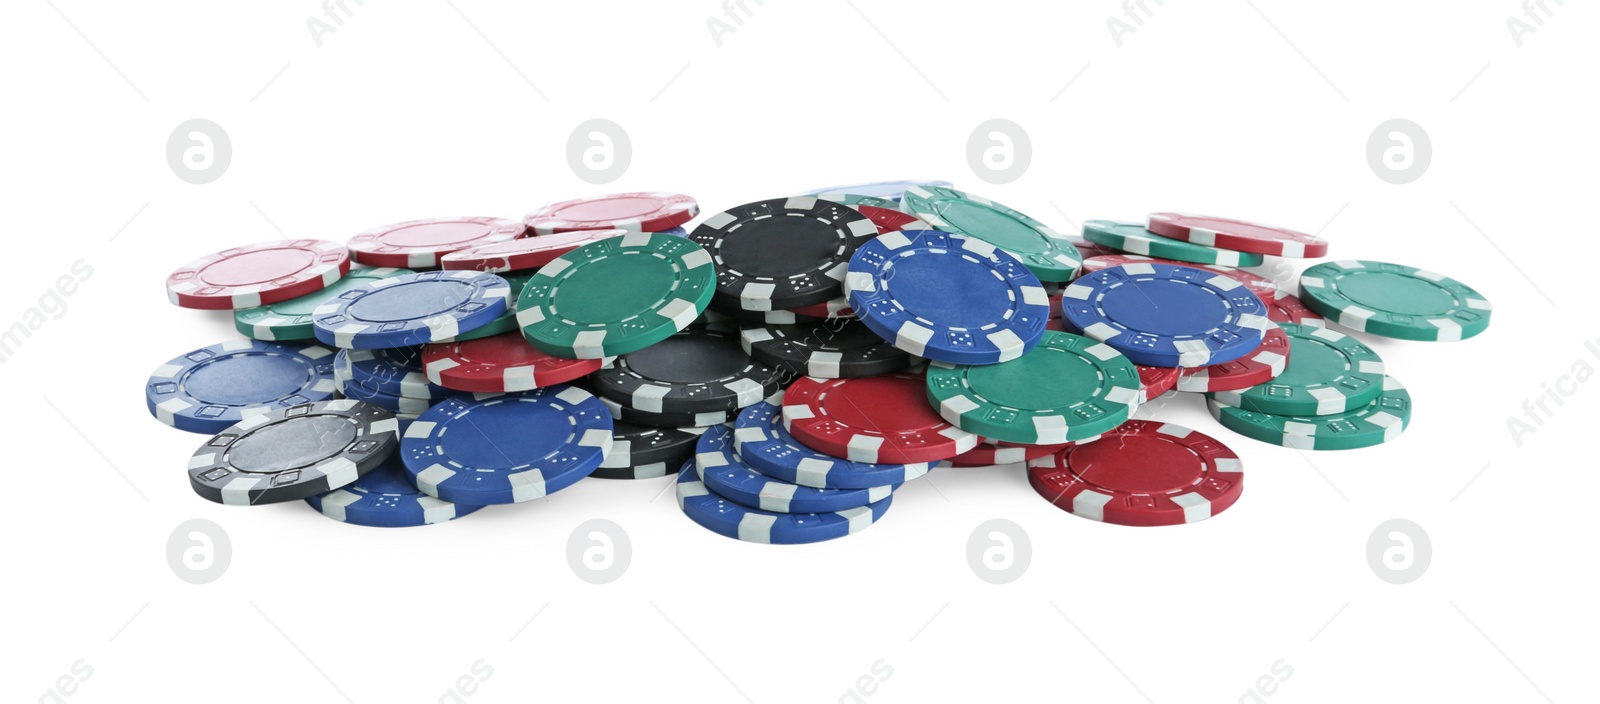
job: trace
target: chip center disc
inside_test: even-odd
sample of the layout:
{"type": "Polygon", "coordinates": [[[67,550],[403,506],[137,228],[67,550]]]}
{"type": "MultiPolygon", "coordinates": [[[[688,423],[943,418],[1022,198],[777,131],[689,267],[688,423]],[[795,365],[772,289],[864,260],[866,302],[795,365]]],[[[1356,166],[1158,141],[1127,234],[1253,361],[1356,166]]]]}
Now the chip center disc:
{"type": "Polygon", "coordinates": [[[1068,455],[1070,471],[1080,480],[1113,493],[1149,494],[1170,493],[1193,486],[1206,472],[1206,463],[1191,450],[1159,434],[1114,434],[1075,449],[1068,455]]]}
{"type": "Polygon", "coordinates": [[[666,259],[647,253],[628,253],[593,260],[574,269],[553,292],[550,305],[562,317],[580,324],[615,324],[655,309],[671,295],[677,276],[674,266],[666,259]]]}
{"type": "Polygon", "coordinates": [[[1336,290],[1360,306],[1373,310],[1404,315],[1427,316],[1448,314],[1457,307],[1456,299],[1450,292],[1436,284],[1425,279],[1388,272],[1352,272],[1339,278],[1336,283],[1336,290]]]}
{"type": "Polygon", "coordinates": [[[1290,337],[1290,348],[1289,361],[1281,374],[1268,383],[1274,386],[1321,386],[1348,376],[1351,368],[1350,359],[1337,348],[1315,337],[1304,337],[1295,335],[1290,337]]]}
{"type": "Polygon", "coordinates": [[[391,285],[371,292],[351,302],[346,311],[349,317],[364,321],[377,322],[411,321],[434,316],[456,309],[471,299],[476,290],[471,284],[458,281],[441,279],[425,279],[391,285]]]}
{"type": "Polygon", "coordinates": [[[916,408],[902,408],[905,404],[893,404],[892,409],[885,408],[884,399],[895,400],[907,398],[908,385],[916,387],[915,394],[923,394],[924,382],[920,379],[910,379],[895,377],[868,377],[853,379],[830,390],[823,399],[823,407],[830,418],[849,427],[893,434],[902,429],[937,425],[940,421],[931,407],[919,399],[917,406],[926,411],[927,418],[921,423],[894,423],[891,427],[873,417],[893,414],[898,421],[916,412],[916,408]]]}
{"type": "Polygon", "coordinates": [[[261,284],[299,272],[313,265],[317,259],[309,252],[302,249],[285,247],[255,251],[225,258],[205,267],[199,278],[209,285],[225,287],[234,287],[261,284]]]}
{"type": "Polygon", "coordinates": [[[241,471],[274,474],[290,469],[307,467],[337,455],[357,437],[357,424],[339,415],[317,414],[265,425],[236,440],[228,450],[227,459],[230,464],[241,471]]]}
{"type": "Polygon", "coordinates": [[[1041,253],[1049,249],[1042,234],[1030,226],[1004,213],[978,203],[966,201],[943,201],[937,207],[939,216],[963,232],[970,233],[995,246],[1011,252],[1030,253],[1041,253]]]}
{"type": "Polygon", "coordinates": [[[921,252],[893,259],[884,276],[884,287],[889,289],[893,299],[901,305],[913,316],[934,322],[942,327],[977,329],[1002,323],[1015,302],[1011,288],[998,277],[986,263],[962,255],[921,252]]]}
{"type": "Polygon", "coordinates": [[[552,217],[572,221],[588,221],[634,219],[653,213],[660,209],[660,201],[654,198],[634,197],[622,197],[576,203],[555,211],[552,217]]]}
{"type": "Polygon", "coordinates": [[[549,456],[569,441],[573,421],[566,412],[543,402],[523,402],[509,401],[473,406],[469,413],[446,421],[448,426],[439,436],[442,453],[450,459],[468,468],[487,469],[508,469],[529,465],[549,456]]]}
{"type": "Polygon", "coordinates": [[[397,247],[428,247],[454,244],[483,238],[493,231],[493,227],[482,223],[460,222],[418,224],[402,228],[385,233],[379,238],[385,245],[397,247]]]}
{"type": "Polygon", "coordinates": [[[727,378],[746,368],[752,360],[737,344],[716,344],[715,340],[701,339],[688,336],[674,336],[627,357],[628,367],[645,378],[671,383],[694,383],[727,378]]]}
{"type": "Polygon", "coordinates": [[[216,358],[190,371],[182,381],[183,388],[191,397],[203,403],[231,406],[260,405],[263,399],[281,399],[297,392],[306,386],[311,377],[311,369],[302,361],[286,356],[274,354],[239,354],[216,358]]]}
{"type": "Polygon", "coordinates": [[[1065,405],[1089,400],[1097,396],[1102,384],[1100,372],[1086,359],[1076,354],[1040,345],[1029,353],[1005,363],[970,367],[965,375],[972,391],[979,397],[1007,407],[1029,410],[1050,410],[1063,409],[1065,405]]]}
{"type": "Polygon", "coordinates": [[[1205,333],[1215,328],[1228,317],[1228,309],[1222,298],[1203,286],[1179,281],[1160,279],[1137,279],[1108,289],[1101,300],[1101,306],[1108,317],[1134,331],[1164,336],[1192,336],[1205,333]]]}
{"type": "Polygon", "coordinates": [[[839,256],[843,241],[834,224],[808,215],[777,215],[744,223],[728,231],[715,252],[729,269],[751,276],[785,278],[809,271],[839,256]]]}

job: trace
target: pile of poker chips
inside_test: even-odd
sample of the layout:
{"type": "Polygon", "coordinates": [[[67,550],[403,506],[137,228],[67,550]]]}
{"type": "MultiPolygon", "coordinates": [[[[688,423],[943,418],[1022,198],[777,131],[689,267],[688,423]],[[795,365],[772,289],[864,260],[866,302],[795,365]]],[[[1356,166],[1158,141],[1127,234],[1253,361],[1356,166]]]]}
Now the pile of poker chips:
{"type": "Polygon", "coordinates": [[[700,210],[693,198],[676,193],[625,193],[554,203],[517,221],[477,216],[414,221],[361,232],[344,245],[313,240],[253,244],[200,258],[168,277],[169,299],[181,307],[234,310],[237,330],[249,336],[187,353],[156,369],[146,390],[151,414],[179,429],[211,436],[188,464],[191,486],[208,500],[240,506],[302,499],[327,516],[359,525],[414,526],[447,521],[491,504],[530,502],[588,478],[643,479],[675,475],[679,507],[693,522],[721,535],[761,543],[807,543],[849,535],[881,519],[899,487],[938,468],[1027,462],[1030,484],[1046,499],[1076,516],[1125,525],[1169,525],[1201,521],[1234,505],[1242,492],[1242,463],[1222,442],[1190,428],[1132,417],[1137,406],[1170,391],[1202,393],[1220,425],[1249,438],[1307,450],[1354,449],[1394,440],[1411,420],[1410,396],[1369,347],[1332,327],[1409,340],[1462,340],[1488,328],[1490,304],[1466,285],[1426,270],[1374,261],[1327,261],[1305,271],[1296,296],[1242,267],[1262,265],[1265,256],[1323,257],[1329,243],[1294,230],[1226,218],[1154,212],[1144,223],[1087,221],[1081,238],[1064,235],[1022,212],[943,182],[886,182],[753,202],[709,215],[687,232],[700,210]]]}

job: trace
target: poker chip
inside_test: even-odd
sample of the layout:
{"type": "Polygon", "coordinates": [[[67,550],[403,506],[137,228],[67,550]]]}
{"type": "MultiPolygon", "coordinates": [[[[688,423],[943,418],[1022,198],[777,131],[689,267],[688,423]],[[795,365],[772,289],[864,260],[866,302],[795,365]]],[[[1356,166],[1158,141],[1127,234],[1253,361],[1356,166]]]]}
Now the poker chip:
{"type": "Polygon", "coordinates": [[[640,425],[614,420],[612,448],[593,475],[602,478],[621,478],[634,479],[665,475],[669,470],[676,471],[683,461],[693,457],[698,439],[707,431],[706,427],[660,428],[640,425]]]}
{"type": "Polygon", "coordinates": [[[1151,399],[1157,398],[1176,388],[1185,370],[1178,368],[1135,365],[1140,381],[1139,403],[1142,405],[1151,399]]]}
{"type": "Polygon", "coordinates": [[[1323,416],[1341,413],[1366,406],[1384,391],[1385,366],[1377,353],[1355,338],[1330,329],[1288,324],[1280,327],[1288,340],[1288,361],[1281,374],[1270,380],[1236,390],[1218,390],[1209,397],[1220,404],[1257,412],[1288,416],[1323,416]]]}
{"type": "Polygon", "coordinates": [[[851,260],[845,288],[858,319],[894,346],[918,356],[956,364],[995,364],[1020,357],[1042,337],[1049,312],[1047,296],[1038,279],[1014,257],[979,239],[932,230],[921,230],[885,234],[862,246],[851,260]]]}
{"type": "Polygon", "coordinates": [[[1049,445],[1080,441],[1109,431],[1126,422],[1140,402],[1141,381],[1133,363],[1108,345],[1081,336],[1058,332],[1046,332],[1038,345],[1019,358],[1002,364],[971,366],[932,362],[926,376],[927,401],[936,407],[941,417],[959,428],[990,439],[1016,443],[1049,445]]]}
{"type": "Polygon", "coordinates": [[[1295,258],[1316,258],[1326,256],[1329,242],[1315,236],[1284,228],[1228,218],[1174,213],[1153,213],[1148,216],[1147,229],[1162,236],[1203,245],[1236,251],[1295,258]]]}
{"type": "Polygon", "coordinates": [[[426,345],[420,351],[420,364],[427,382],[458,391],[487,393],[523,391],[570,382],[600,369],[601,360],[577,360],[553,356],[530,345],[520,333],[511,332],[484,338],[426,345]]]}
{"type": "Polygon", "coordinates": [[[949,188],[919,186],[906,189],[902,209],[930,224],[935,229],[984,241],[1020,260],[1040,280],[1061,282],[1072,281],[1081,266],[1081,256],[1070,239],[1024,213],[982,197],[949,188]]]}
{"type": "Polygon", "coordinates": [[[689,239],[658,234],[632,233],[587,244],[551,261],[529,281],[517,303],[517,320],[529,342],[549,354],[578,359],[598,359],[643,349],[681,331],[702,314],[715,291],[716,275],[709,253],[689,239]]]}
{"type": "Polygon", "coordinates": [[[714,298],[707,310],[733,321],[759,325],[786,325],[812,323],[826,321],[826,317],[801,314],[791,310],[751,311],[732,308],[724,301],[714,298]]]}
{"type": "Polygon", "coordinates": [[[349,239],[346,244],[356,261],[370,266],[424,268],[439,266],[441,257],[452,252],[493,243],[509,241],[523,236],[527,229],[518,221],[500,217],[458,217],[414,220],[372,228],[349,239]]]}
{"type": "Polygon", "coordinates": [[[974,449],[948,460],[950,466],[961,467],[973,467],[1016,464],[1027,462],[1038,458],[1047,456],[1078,443],[1069,443],[1058,445],[1002,445],[984,438],[974,449]]]}
{"type": "Polygon", "coordinates": [[[811,192],[809,195],[839,202],[845,202],[839,199],[849,196],[870,197],[885,199],[896,203],[901,202],[905,191],[911,188],[919,186],[930,188],[950,188],[954,184],[940,180],[901,180],[897,181],[886,181],[831,187],[811,192]]]}
{"type": "Polygon", "coordinates": [[[794,319],[787,323],[775,323],[779,324],[792,324],[796,322],[805,322],[809,319],[822,320],[841,318],[853,318],[854,314],[847,296],[842,296],[823,303],[797,307],[787,312],[792,313],[794,319]]]}
{"type": "Polygon", "coordinates": [[[1126,526],[1158,526],[1187,524],[1207,519],[1231,507],[1243,492],[1242,464],[1236,454],[1217,440],[1186,427],[1153,421],[1132,420],[1093,443],[1080,444],[1030,462],[1029,480],[1034,489],[1058,508],[1087,519],[1126,526]]]}
{"type": "Polygon", "coordinates": [[[978,436],[956,427],[940,417],[928,403],[926,381],[921,374],[899,373],[866,378],[827,380],[803,377],[786,389],[782,409],[784,428],[796,439],[811,448],[836,457],[867,463],[930,463],[946,460],[976,447],[978,436]]]}
{"type": "Polygon", "coordinates": [[[292,299],[255,307],[234,310],[235,328],[241,333],[254,339],[270,341],[299,340],[315,340],[313,317],[314,310],[331,299],[379,280],[414,272],[405,268],[352,268],[346,275],[324,288],[292,299]]]}
{"type": "Polygon", "coordinates": [[[422,349],[417,347],[405,347],[371,350],[340,350],[334,360],[335,377],[341,381],[352,381],[375,391],[397,396],[428,400],[441,398],[453,394],[452,390],[430,383],[422,371],[422,349]]]}
{"type": "Polygon", "coordinates": [[[483,506],[455,504],[426,495],[416,488],[399,457],[393,454],[376,469],[342,488],[320,495],[305,498],[306,503],[324,515],[342,522],[370,527],[412,527],[444,522],[475,512],[483,506]]]}
{"type": "Polygon", "coordinates": [[[1301,299],[1287,292],[1281,290],[1269,296],[1262,295],[1262,299],[1266,306],[1268,319],[1276,323],[1283,324],[1288,323],[1321,327],[1326,327],[1326,320],[1319,314],[1313,311],[1304,304],[1301,299]]]}
{"type": "Polygon", "coordinates": [[[1262,297],[1264,301],[1280,292],[1279,287],[1271,280],[1251,272],[1231,267],[1196,263],[1131,254],[1113,254],[1090,257],[1084,260],[1083,273],[1090,273],[1117,266],[1134,263],[1163,264],[1194,267],[1203,269],[1235,279],[1262,297]]]}
{"type": "Polygon", "coordinates": [[[711,255],[717,272],[717,298],[728,308],[759,311],[780,310],[824,302],[839,297],[846,266],[859,246],[879,234],[876,225],[850,206],[809,197],[797,196],[749,203],[710,216],[690,233],[689,238],[703,246],[711,255]]]}
{"type": "Polygon", "coordinates": [[[644,349],[617,357],[591,377],[591,384],[597,395],[638,410],[654,413],[699,413],[736,410],[756,403],[780,388],[783,373],[754,359],[741,348],[736,334],[692,327],[644,349]]]}
{"type": "Polygon", "coordinates": [[[867,528],[883,516],[892,500],[892,494],[867,506],[820,514],[785,514],[749,508],[715,494],[702,481],[694,462],[684,463],[679,474],[676,491],[679,507],[691,520],[714,533],[748,542],[767,544],[793,544],[814,543],[843,537],[867,528]]]}
{"type": "Polygon", "coordinates": [[[1062,308],[1062,301],[1063,293],[1060,292],[1049,295],[1047,303],[1049,309],[1048,318],[1046,325],[1046,330],[1060,332],[1070,332],[1067,327],[1063,317],[1062,308]]]}
{"type": "Polygon", "coordinates": [[[434,402],[428,399],[401,396],[380,391],[354,381],[348,381],[341,384],[339,389],[343,396],[349,399],[358,400],[381,407],[399,416],[416,416],[427,411],[434,402]]]}
{"type": "Polygon", "coordinates": [[[492,336],[519,330],[516,317],[517,312],[516,307],[522,291],[536,272],[526,271],[500,273],[506,281],[511,291],[506,310],[487,323],[471,330],[462,332],[451,338],[434,341],[439,343],[448,342],[463,342],[492,336]]]}
{"type": "Polygon", "coordinates": [[[447,501],[475,505],[519,503],[541,498],[571,485],[593,472],[611,449],[613,422],[597,399],[577,387],[558,385],[520,393],[464,395],[452,397],[429,409],[408,427],[401,442],[401,454],[408,472],[422,492],[447,501]]]}
{"type": "Polygon", "coordinates": [[[1305,306],[1351,329],[1394,338],[1419,341],[1458,341],[1476,336],[1488,328],[1492,314],[1489,301],[1467,285],[1440,274],[1403,265],[1372,261],[1336,261],[1319,264],[1301,273],[1300,294],[1305,306]]]}
{"type": "Polygon", "coordinates": [[[1170,367],[1210,366],[1242,357],[1260,346],[1265,332],[1271,326],[1260,298],[1232,278],[1189,267],[1153,264],[1130,264],[1085,275],[1065,289],[1063,314],[1070,324],[1089,337],[1103,341],[1140,365],[1170,367]]]}
{"type": "Polygon", "coordinates": [[[222,432],[245,418],[332,398],[337,386],[333,374],[334,351],[315,344],[269,342],[239,339],[203,347],[170,360],[151,373],[146,387],[147,407],[156,420],[181,430],[211,435],[222,432]]]}
{"type": "Polygon", "coordinates": [[[524,223],[539,236],[579,230],[621,230],[631,233],[658,233],[688,222],[699,213],[698,203],[691,197],[683,194],[659,192],[629,192],[569,200],[548,205],[525,216],[524,223]]]}
{"type": "Polygon", "coordinates": [[[227,505],[253,505],[298,500],[343,487],[374,470],[396,450],[398,423],[390,411],[354,400],[331,400],[287,407],[247,417],[211,438],[191,456],[188,468],[191,486],[202,498],[227,505]]]}
{"type": "Polygon", "coordinates": [[[718,411],[697,413],[677,412],[667,412],[659,413],[637,410],[603,397],[599,399],[613,419],[636,424],[657,427],[675,428],[686,427],[706,427],[730,422],[738,415],[738,411],[718,411]]]}
{"type": "Polygon", "coordinates": [[[440,266],[447,270],[473,270],[493,273],[537,269],[578,247],[627,233],[618,229],[584,230],[517,239],[474,247],[450,253],[440,258],[440,266]]]}
{"type": "Polygon", "coordinates": [[[1176,384],[1179,391],[1192,392],[1223,392],[1244,389],[1260,384],[1265,384],[1280,376],[1284,372],[1290,358],[1291,347],[1288,334],[1281,328],[1268,328],[1265,332],[1262,344],[1254,351],[1241,358],[1212,366],[1184,369],[1176,384]]]}
{"type": "Polygon", "coordinates": [[[323,342],[340,348],[361,349],[413,346],[452,337],[488,323],[507,309],[510,292],[509,283],[496,275],[470,271],[433,271],[404,275],[381,280],[345,293],[317,308],[313,313],[316,337],[323,342]]]}
{"type": "MultiPolygon", "coordinates": [[[[680,226],[668,229],[656,231],[655,233],[678,237],[687,237],[688,231],[680,226]]],[[[676,471],[676,466],[675,464],[671,471],[676,471]]]]}
{"type": "Polygon", "coordinates": [[[1402,434],[1409,422],[1412,410],[1410,394],[1400,383],[1391,377],[1385,377],[1382,394],[1366,405],[1343,413],[1318,416],[1287,416],[1262,413],[1224,405],[1208,398],[1208,410],[1224,427],[1250,438],[1298,450],[1343,450],[1370,447],[1390,441],[1402,434]]]}
{"type": "Polygon", "coordinates": [[[903,371],[910,366],[911,355],[885,341],[864,324],[854,319],[842,319],[827,322],[745,328],[740,334],[740,342],[746,352],[756,360],[793,376],[809,376],[821,378],[844,378],[861,377],[903,371]]]}
{"type": "Polygon", "coordinates": [[[1142,224],[1101,220],[1090,220],[1083,223],[1084,236],[1091,241],[1123,252],[1187,262],[1239,267],[1260,266],[1265,260],[1261,254],[1232,251],[1164,237],[1148,230],[1142,224]]]}
{"type": "Polygon", "coordinates": [[[807,487],[774,479],[751,469],[735,451],[732,430],[722,425],[708,429],[699,439],[696,447],[695,466],[706,486],[718,496],[746,507],[777,513],[827,513],[862,507],[889,497],[898,485],[882,486],[863,489],[832,489],[807,487]]]}
{"type": "Polygon", "coordinates": [[[883,464],[854,461],[831,456],[812,449],[795,440],[783,427],[781,406],[784,394],[780,393],[744,410],[735,421],[733,437],[735,452],[750,468],[772,478],[802,486],[824,489],[869,489],[877,486],[898,485],[925,475],[930,469],[929,463],[883,464]]]}
{"type": "Polygon", "coordinates": [[[921,230],[934,229],[928,223],[913,215],[893,209],[893,202],[886,202],[881,206],[872,205],[864,203],[855,204],[856,209],[869,219],[877,228],[880,234],[905,230],[921,230]]]}
{"type": "MultiPolygon", "coordinates": [[[[1119,250],[1102,246],[1084,239],[1080,236],[1075,236],[1068,234],[1068,238],[1079,252],[1086,266],[1091,258],[1106,256],[1124,256],[1123,252],[1119,250]]],[[[1088,269],[1080,268],[1080,274],[1087,273],[1088,269]]]]}
{"type": "Polygon", "coordinates": [[[170,274],[166,282],[168,300],[175,305],[191,309],[218,310],[252,308],[294,299],[328,287],[344,276],[350,270],[350,253],[339,243],[319,240],[278,240],[251,244],[224,250],[189,262],[170,274]]]}

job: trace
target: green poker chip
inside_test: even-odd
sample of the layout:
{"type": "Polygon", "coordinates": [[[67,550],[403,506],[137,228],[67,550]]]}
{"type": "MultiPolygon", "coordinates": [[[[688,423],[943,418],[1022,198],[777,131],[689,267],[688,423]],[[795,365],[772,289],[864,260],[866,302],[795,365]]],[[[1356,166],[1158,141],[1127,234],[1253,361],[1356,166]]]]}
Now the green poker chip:
{"type": "Polygon", "coordinates": [[[1164,237],[1147,230],[1143,224],[1103,220],[1088,220],[1083,223],[1083,237],[1091,242],[1129,253],[1193,263],[1238,267],[1258,266],[1264,263],[1264,255],[1222,249],[1164,237]]]}
{"type": "Polygon", "coordinates": [[[1381,395],[1364,406],[1347,412],[1322,416],[1288,416],[1262,413],[1223,405],[1214,400],[1208,400],[1207,405],[1213,417],[1230,430],[1256,440],[1300,450],[1343,450],[1370,447],[1392,440],[1400,435],[1408,425],[1412,412],[1411,396],[1400,383],[1391,377],[1385,377],[1381,395]]]}
{"type": "Polygon", "coordinates": [[[929,401],[945,420],[964,430],[998,441],[1047,445],[1081,441],[1106,433],[1126,422],[1139,402],[1141,385],[1137,367],[1120,353],[1099,341],[1069,333],[1046,331],[1041,341],[1020,357],[1000,364],[973,366],[932,362],[926,374],[929,401]]]}
{"type": "Polygon", "coordinates": [[[1066,282],[1074,279],[1082,264],[1081,255],[1070,239],[1024,213],[981,197],[950,188],[915,186],[905,190],[900,206],[901,210],[923,220],[936,229],[947,232],[966,235],[988,243],[1015,256],[1043,282],[1066,282]]]}
{"type": "Polygon", "coordinates": [[[516,305],[521,292],[531,278],[535,275],[536,271],[522,271],[518,272],[503,272],[497,274],[508,281],[511,287],[511,296],[507,311],[484,326],[462,333],[453,338],[436,342],[461,342],[484,338],[512,331],[518,328],[516,318],[517,310],[516,305]]]}
{"type": "Polygon", "coordinates": [[[1289,416],[1326,416],[1361,408],[1380,396],[1385,381],[1384,365],[1379,355],[1357,339],[1334,330],[1290,323],[1278,325],[1288,334],[1290,343],[1287,365],[1281,374],[1269,382],[1240,390],[1208,393],[1207,397],[1223,405],[1264,413],[1289,416]]]}
{"type": "Polygon", "coordinates": [[[1312,266],[1301,275],[1300,298],[1308,308],[1345,327],[1382,336],[1415,341],[1459,341],[1480,334],[1490,326],[1491,308],[1489,301],[1465,284],[1440,274],[1403,265],[1372,261],[1335,261],[1312,266]]]}
{"type": "Polygon", "coordinates": [[[704,312],[715,291],[716,275],[710,254],[693,240],[666,234],[631,233],[584,245],[546,264],[528,281],[517,302],[516,320],[531,345],[549,354],[574,359],[596,359],[629,353],[659,342],[688,327],[704,312]]]}
{"type": "Polygon", "coordinates": [[[235,328],[241,333],[254,339],[268,341],[314,340],[313,313],[319,306],[350,290],[362,288],[380,279],[416,273],[410,270],[399,268],[353,268],[343,277],[327,287],[306,295],[273,304],[234,310],[235,328]]]}

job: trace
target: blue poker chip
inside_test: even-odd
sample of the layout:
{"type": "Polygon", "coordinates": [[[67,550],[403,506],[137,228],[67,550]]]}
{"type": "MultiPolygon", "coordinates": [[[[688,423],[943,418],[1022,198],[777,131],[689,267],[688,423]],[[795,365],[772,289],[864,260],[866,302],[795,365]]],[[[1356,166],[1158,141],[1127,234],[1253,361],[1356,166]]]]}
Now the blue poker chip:
{"type": "Polygon", "coordinates": [[[457,392],[429,382],[422,368],[421,347],[391,348],[351,350],[339,350],[334,361],[334,373],[341,383],[352,381],[373,390],[395,396],[422,399],[441,399],[457,392]]]}
{"type": "Polygon", "coordinates": [[[380,280],[366,286],[346,291],[313,310],[314,331],[317,339],[339,348],[356,349],[407,347],[448,339],[490,323],[507,310],[510,297],[510,284],[502,277],[485,272],[444,270],[408,274],[380,280]]]}
{"type": "Polygon", "coordinates": [[[670,229],[660,231],[653,234],[661,234],[679,237],[688,237],[688,232],[685,228],[681,227],[674,227],[670,229]]]}
{"type": "Polygon", "coordinates": [[[424,494],[416,487],[398,455],[392,455],[374,471],[337,490],[304,499],[308,504],[326,516],[346,523],[376,527],[412,527],[444,522],[476,511],[483,506],[460,505],[424,494]]]}
{"type": "Polygon", "coordinates": [[[611,450],[614,426],[605,406],[587,392],[574,386],[558,385],[518,393],[458,395],[433,406],[405,430],[400,451],[407,470],[422,492],[447,501],[475,505],[518,503],[537,499],[569,486],[592,473],[611,450]]]}
{"type": "Polygon", "coordinates": [[[924,475],[931,469],[927,463],[900,464],[877,464],[840,459],[812,450],[793,438],[782,426],[782,392],[743,410],[735,421],[733,436],[735,451],[750,468],[769,477],[803,486],[822,489],[865,489],[886,485],[896,486],[924,475]]]}
{"type": "Polygon", "coordinates": [[[807,487],[771,478],[750,468],[735,451],[732,428],[717,425],[702,434],[697,444],[695,460],[703,482],[717,495],[748,507],[779,513],[826,513],[861,507],[888,497],[899,485],[888,485],[862,489],[823,489],[807,487]]]}
{"type": "Polygon", "coordinates": [[[1049,315],[1048,297],[1038,278],[1013,256],[981,240],[935,230],[910,230],[883,234],[858,248],[850,261],[844,287],[856,317],[880,336],[911,354],[943,362],[972,365],[994,364],[1018,358],[1042,338],[1049,315]]]}
{"type": "Polygon", "coordinates": [[[316,344],[238,339],[198,349],[169,361],[151,373],[146,389],[148,410],[161,422],[184,431],[212,435],[220,433],[246,417],[298,405],[333,399],[337,386],[333,371],[334,351],[316,344]]]}
{"type": "Polygon", "coordinates": [[[1079,278],[1063,290],[1062,307],[1065,320],[1088,337],[1104,342],[1138,365],[1193,368],[1221,364],[1244,356],[1261,346],[1265,331],[1273,325],[1260,298],[1240,281],[1205,269],[1174,265],[1139,263],[1106,268],[1079,278]]]}
{"type": "Polygon", "coordinates": [[[866,196],[887,199],[897,202],[901,201],[904,191],[915,186],[946,188],[954,187],[952,183],[940,180],[919,181],[915,180],[903,180],[901,181],[887,181],[831,187],[814,191],[807,194],[828,200],[841,201],[837,196],[846,195],[866,196]]]}
{"type": "Polygon", "coordinates": [[[691,460],[681,467],[676,487],[679,507],[686,515],[701,526],[720,535],[749,542],[768,544],[796,544],[820,542],[853,534],[870,526],[886,512],[892,500],[892,495],[868,505],[836,512],[787,514],[760,510],[746,507],[717,495],[702,481],[695,461],[691,460]]]}
{"type": "Polygon", "coordinates": [[[373,389],[355,381],[341,381],[339,391],[347,398],[371,403],[399,415],[416,416],[427,411],[435,401],[409,397],[398,396],[373,389]]]}

